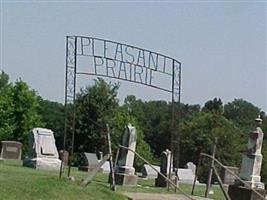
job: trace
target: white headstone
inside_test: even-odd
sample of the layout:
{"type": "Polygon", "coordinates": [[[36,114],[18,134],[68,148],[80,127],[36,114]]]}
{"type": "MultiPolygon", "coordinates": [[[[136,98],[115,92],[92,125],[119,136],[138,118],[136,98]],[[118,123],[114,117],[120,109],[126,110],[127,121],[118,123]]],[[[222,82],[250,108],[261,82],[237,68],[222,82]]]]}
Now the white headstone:
{"type": "Polygon", "coordinates": [[[105,162],[101,167],[101,171],[104,173],[110,173],[111,169],[110,171],[110,162],[109,161],[105,161],[105,162]]]}
{"type": "Polygon", "coordinates": [[[187,169],[191,169],[194,175],[196,171],[196,165],[192,162],[188,162],[187,164],[186,162],[185,168],[187,169]]]}
{"type": "Polygon", "coordinates": [[[178,168],[178,181],[184,183],[188,183],[192,184],[194,180],[195,176],[192,170],[190,169],[188,169],[178,168]]]}
{"type": "Polygon", "coordinates": [[[78,169],[84,171],[91,171],[95,168],[96,168],[99,163],[98,158],[97,160],[97,155],[94,153],[89,153],[85,152],[81,154],[81,164],[78,169]]]}
{"type": "MultiPolygon", "coordinates": [[[[246,152],[242,155],[242,162],[239,177],[243,180],[247,182],[252,188],[256,188],[263,189],[265,188],[264,183],[261,182],[261,177],[260,175],[262,163],[262,157],[263,159],[261,152],[263,140],[264,133],[262,131],[260,127],[257,127],[256,130],[252,131],[249,136],[246,152]]],[[[256,120],[260,125],[262,121],[259,116],[256,120]]]]}
{"type": "MultiPolygon", "coordinates": [[[[120,151],[118,158],[116,169],[117,170],[125,169],[123,171],[128,174],[134,174],[135,172],[135,170],[133,166],[135,154],[131,151],[129,151],[126,149],[121,148],[120,151]]],[[[135,151],[136,146],[136,142],[137,138],[135,126],[134,128],[130,123],[126,128],[123,135],[122,142],[122,146],[128,147],[130,149],[134,151],[135,151]]]]}
{"type": "Polygon", "coordinates": [[[115,168],[115,176],[116,184],[123,185],[133,186],[137,184],[137,177],[135,174],[135,169],[133,166],[135,154],[131,151],[135,152],[137,136],[135,127],[130,124],[124,129],[124,132],[122,140],[122,146],[126,147],[132,150],[132,151],[129,150],[124,148],[120,148],[120,149],[117,161],[115,168]]]}
{"type": "Polygon", "coordinates": [[[27,158],[23,161],[23,165],[39,169],[52,170],[59,170],[61,165],[61,160],[59,160],[59,156],[55,143],[55,139],[53,133],[50,129],[40,128],[35,128],[29,132],[29,153],[27,158]]]}
{"type": "MultiPolygon", "coordinates": [[[[143,177],[151,179],[157,178],[158,174],[152,167],[147,164],[144,164],[142,171],[142,177],[143,177]]],[[[158,171],[160,171],[160,166],[153,165],[154,168],[158,171]]]]}

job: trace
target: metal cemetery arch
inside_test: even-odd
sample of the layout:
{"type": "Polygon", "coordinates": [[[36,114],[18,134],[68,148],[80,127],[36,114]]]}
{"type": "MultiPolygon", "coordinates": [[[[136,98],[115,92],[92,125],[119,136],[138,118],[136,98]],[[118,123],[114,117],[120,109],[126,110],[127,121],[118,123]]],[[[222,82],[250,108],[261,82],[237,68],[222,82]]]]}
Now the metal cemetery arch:
{"type": "MultiPolygon", "coordinates": [[[[63,148],[65,152],[66,146],[66,140],[68,128],[70,128],[72,136],[70,158],[72,158],[74,148],[75,126],[75,103],[74,105],[76,94],[76,77],[80,74],[90,75],[113,78],[140,84],[170,93],[171,93],[172,108],[171,149],[174,155],[173,166],[178,168],[179,162],[179,145],[180,135],[176,128],[175,120],[179,120],[179,113],[177,118],[177,114],[175,107],[175,103],[178,103],[178,108],[180,107],[181,85],[181,62],[165,55],[148,50],[125,44],[103,39],[81,36],[66,36],[66,66],[65,89],[65,122],[63,148]],[[71,119],[67,117],[69,112],[71,112],[71,119]],[[73,106],[70,110],[68,104],[73,104],[73,106]],[[68,126],[70,120],[72,124],[71,127],[68,126]]],[[[60,170],[60,178],[63,170],[63,164],[60,170]]],[[[70,161],[69,165],[68,176],[70,175],[70,161]]]]}

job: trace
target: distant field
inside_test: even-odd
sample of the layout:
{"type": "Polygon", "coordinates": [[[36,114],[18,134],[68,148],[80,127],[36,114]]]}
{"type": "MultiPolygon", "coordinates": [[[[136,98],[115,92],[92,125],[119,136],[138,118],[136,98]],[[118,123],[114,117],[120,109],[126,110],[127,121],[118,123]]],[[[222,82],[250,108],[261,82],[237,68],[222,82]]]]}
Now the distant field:
{"type": "MultiPolygon", "coordinates": [[[[153,188],[154,182],[153,180],[148,180],[138,179],[138,187],[125,187],[117,186],[117,192],[112,192],[109,188],[107,181],[108,178],[106,174],[99,173],[94,179],[93,182],[84,188],[79,185],[81,179],[86,177],[86,173],[73,170],[72,174],[75,178],[74,182],[69,181],[65,178],[61,179],[58,178],[58,173],[31,169],[32,168],[26,168],[13,162],[0,162],[0,199],[7,200],[15,199],[22,200],[54,200],[52,199],[67,200],[85,199],[90,200],[127,200],[127,198],[121,194],[124,192],[141,192],[164,193],[168,193],[168,191],[164,188],[153,188]]],[[[214,188],[215,194],[209,197],[219,200],[223,200],[222,194],[217,187],[214,188]]],[[[205,187],[201,186],[197,186],[195,194],[202,196],[204,193],[205,187]]],[[[191,185],[181,184],[180,187],[188,193],[191,193],[191,185]]],[[[172,190],[170,193],[175,193],[172,190]]]]}

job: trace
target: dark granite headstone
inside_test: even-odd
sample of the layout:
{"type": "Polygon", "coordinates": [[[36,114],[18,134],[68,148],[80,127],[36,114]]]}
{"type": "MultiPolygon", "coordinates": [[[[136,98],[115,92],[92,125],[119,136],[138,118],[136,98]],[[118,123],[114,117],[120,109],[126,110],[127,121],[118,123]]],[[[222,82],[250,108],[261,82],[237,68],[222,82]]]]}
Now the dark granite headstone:
{"type": "MultiPolygon", "coordinates": [[[[256,193],[252,191],[252,189],[236,185],[229,185],[228,190],[228,194],[231,199],[236,200],[262,200],[262,197],[261,197],[256,193]]],[[[262,189],[254,189],[264,197],[266,196],[266,190],[262,189]]]]}
{"type": "MultiPolygon", "coordinates": [[[[168,177],[171,163],[171,152],[167,149],[168,150],[163,151],[161,155],[160,164],[160,171],[164,176],[168,177]]],[[[167,182],[165,178],[160,174],[158,172],[158,176],[155,180],[155,187],[165,187],[167,186],[167,182]]]]}
{"type": "Polygon", "coordinates": [[[20,142],[12,141],[2,141],[1,144],[1,155],[0,157],[5,160],[6,159],[17,160],[21,160],[21,152],[22,144],[20,142]]]}

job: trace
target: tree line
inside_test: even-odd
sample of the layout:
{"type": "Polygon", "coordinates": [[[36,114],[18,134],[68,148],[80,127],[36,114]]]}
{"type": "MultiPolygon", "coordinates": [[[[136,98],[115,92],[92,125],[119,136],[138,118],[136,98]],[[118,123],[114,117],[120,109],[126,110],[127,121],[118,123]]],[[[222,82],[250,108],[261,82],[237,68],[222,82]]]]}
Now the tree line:
{"type": "MultiPolygon", "coordinates": [[[[75,103],[76,113],[76,121],[75,144],[74,151],[77,155],[83,152],[108,152],[107,145],[105,125],[107,122],[111,129],[112,150],[116,151],[121,138],[124,127],[129,123],[133,124],[137,130],[137,152],[154,164],[158,164],[161,152],[171,146],[171,102],[163,101],[145,101],[138,99],[133,95],[127,96],[122,104],[119,104],[119,100],[117,96],[120,85],[117,83],[107,83],[103,79],[97,78],[94,84],[81,89],[77,95],[75,103]]],[[[255,128],[255,119],[259,114],[263,120],[262,128],[263,132],[267,133],[267,116],[261,109],[249,102],[243,99],[236,99],[224,105],[220,98],[215,98],[207,101],[203,107],[197,104],[193,105],[181,103],[181,105],[175,104],[180,111],[181,120],[177,128],[181,135],[180,146],[180,167],[183,167],[189,161],[197,163],[201,152],[210,153],[216,137],[218,138],[217,151],[216,156],[222,163],[226,165],[239,167],[241,162],[241,153],[245,150],[248,138],[249,132],[255,128]]],[[[24,155],[27,153],[28,132],[35,127],[45,127],[53,130],[56,140],[56,145],[59,150],[63,148],[64,123],[64,104],[47,100],[39,96],[37,92],[31,89],[25,82],[20,79],[11,84],[9,77],[5,72],[0,73],[0,140],[13,140],[22,142],[24,155]]],[[[262,178],[267,183],[267,140],[265,137],[263,147],[263,157],[262,178]]],[[[143,164],[141,160],[135,159],[135,166],[139,171],[143,164]]],[[[68,150],[70,146],[70,135],[68,135],[67,146],[68,150]]],[[[67,105],[71,110],[73,105],[67,105]]],[[[75,162],[79,162],[78,157],[75,162]]]]}

